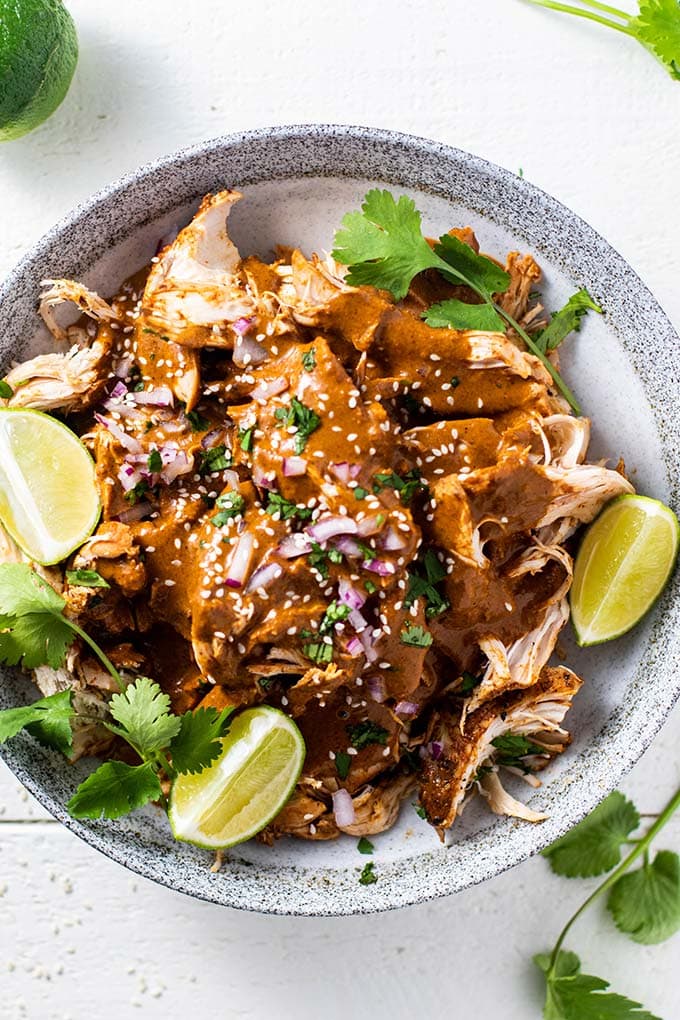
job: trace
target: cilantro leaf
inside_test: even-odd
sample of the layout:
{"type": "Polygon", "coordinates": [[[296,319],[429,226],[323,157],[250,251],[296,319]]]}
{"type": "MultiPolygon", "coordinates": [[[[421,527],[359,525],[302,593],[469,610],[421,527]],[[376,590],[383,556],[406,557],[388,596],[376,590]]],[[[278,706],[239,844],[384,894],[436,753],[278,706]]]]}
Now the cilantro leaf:
{"type": "Polygon", "coordinates": [[[421,215],[412,199],[402,195],[397,201],[388,190],[373,189],[366,194],[360,211],[348,212],[342,219],[342,229],[335,234],[333,258],[348,267],[347,282],[353,285],[367,284],[390,291],[397,300],[405,297],[413,277],[425,269],[439,267],[439,260],[422,234],[421,215]]]}
{"type": "Polygon", "coordinates": [[[180,728],[170,745],[173,767],[179,773],[200,773],[214,761],[222,752],[221,738],[225,736],[229,728],[229,718],[234,708],[228,707],[219,712],[213,706],[205,709],[200,708],[183,714],[180,719],[180,728]]]}
{"type": "Polygon", "coordinates": [[[454,283],[462,281],[469,282],[478,292],[488,296],[494,293],[501,293],[507,290],[510,282],[509,274],[488,257],[478,254],[470,245],[466,244],[454,235],[446,234],[440,237],[439,242],[435,247],[435,252],[446,265],[438,269],[454,283]],[[446,266],[450,267],[453,273],[446,273],[446,266]]]}
{"type": "Polygon", "coordinates": [[[359,883],[363,885],[368,885],[376,883],[378,881],[378,877],[374,872],[375,865],[373,861],[368,861],[362,870],[359,879],[359,883]]]}
{"type": "Polygon", "coordinates": [[[110,730],[120,736],[133,746],[143,759],[168,746],[181,728],[181,718],[170,713],[170,697],[161,690],[157,683],[146,677],[138,677],[136,681],[128,686],[123,692],[112,697],[109,706],[113,719],[120,725],[106,724],[110,730]]]}
{"type": "Polygon", "coordinates": [[[343,780],[348,776],[351,764],[351,756],[345,752],[337,752],[335,756],[335,765],[339,778],[343,780]]]}
{"type": "Polygon", "coordinates": [[[609,983],[601,978],[581,973],[579,959],[574,953],[561,951],[554,971],[550,971],[550,958],[545,954],[536,955],[533,960],[546,977],[546,998],[543,1014],[544,1020],[661,1020],[644,1009],[642,1005],[614,992],[608,992],[609,983]]]}
{"type": "Polygon", "coordinates": [[[421,316],[429,326],[436,328],[449,328],[461,330],[465,329],[485,331],[505,331],[505,323],[493,307],[487,304],[471,304],[452,298],[432,305],[421,316]]]}
{"type": "Polygon", "coordinates": [[[12,387],[3,378],[0,382],[0,398],[5,400],[9,400],[14,394],[12,387]]]}
{"type": "Polygon", "coordinates": [[[470,693],[473,690],[482,682],[482,674],[478,675],[474,675],[468,671],[464,671],[461,676],[461,682],[454,692],[457,695],[462,695],[470,693]]]}
{"type": "Polygon", "coordinates": [[[618,791],[614,791],[586,818],[541,853],[549,859],[552,870],[558,874],[568,877],[591,877],[610,871],[620,860],[622,846],[641,822],[636,807],[618,791]]]}
{"type": "Polygon", "coordinates": [[[421,626],[409,626],[400,632],[400,641],[404,644],[416,647],[429,647],[432,643],[433,639],[431,634],[421,626]]]}
{"type": "Polygon", "coordinates": [[[304,370],[310,372],[316,367],[316,352],[314,347],[311,347],[303,353],[301,360],[304,370]]]}
{"type": "Polygon", "coordinates": [[[420,473],[417,469],[412,469],[402,477],[395,472],[383,473],[377,473],[374,477],[373,491],[377,494],[385,488],[391,488],[398,492],[401,500],[404,504],[408,504],[417,491],[429,489],[427,484],[421,480],[420,473]]]}
{"type": "Polygon", "coordinates": [[[251,452],[252,448],[255,425],[253,425],[247,428],[240,428],[238,432],[239,443],[243,452],[247,453],[251,452]]]}
{"type": "Polygon", "coordinates": [[[644,944],[654,944],[667,940],[680,929],[680,859],[677,854],[669,851],[659,851],[652,862],[646,862],[642,867],[620,877],[610,891],[607,905],[619,930],[629,935],[634,941],[644,944]]]}
{"type": "Polygon", "coordinates": [[[495,757],[498,764],[503,765],[524,768],[522,760],[527,755],[545,755],[545,750],[529,741],[525,736],[510,733],[506,733],[490,741],[499,753],[495,757]]]}
{"type": "Polygon", "coordinates": [[[372,744],[386,746],[388,741],[388,731],[383,727],[369,720],[366,720],[357,724],[346,726],[351,746],[358,751],[372,744]]]}
{"type": "Polygon", "coordinates": [[[70,585],[97,588],[111,588],[108,583],[97,571],[89,569],[78,569],[76,570],[66,570],[66,579],[70,585]]]}
{"type": "Polygon", "coordinates": [[[135,767],[119,761],[110,761],[103,764],[82,783],[68,803],[67,809],[73,818],[116,819],[151,801],[162,798],[162,792],[158,775],[150,762],[135,767]]]}
{"type": "Polygon", "coordinates": [[[72,706],[72,691],[68,689],[38,700],[29,706],[7,709],[0,712],[0,744],[11,738],[25,728],[43,744],[55,748],[66,755],[70,754],[72,747],[72,733],[70,721],[74,714],[72,706]]]}
{"type": "Polygon", "coordinates": [[[211,422],[200,414],[196,409],[192,411],[186,412],[186,417],[190,423],[192,432],[201,432],[206,431],[210,428],[211,422]]]}
{"type": "Polygon", "coordinates": [[[200,451],[199,456],[200,461],[198,470],[201,475],[209,474],[229,468],[231,464],[231,454],[227,452],[225,444],[219,444],[205,451],[200,451]]]}
{"type": "Polygon", "coordinates": [[[20,664],[28,670],[44,664],[56,669],[63,664],[67,650],[74,640],[73,628],[63,615],[65,601],[34,571],[26,564],[2,564],[0,568],[0,660],[10,665],[20,664]]]}
{"type": "Polygon", "coordinates": [[[310,519],[312,515],[312,510],[306,507],[299,507],[292,501],[285,498],[278,493],[274,492],[268,492],[268,502],[266,508],[266,512],[273,516],[278,514],[280,519],[284,521],[296,518],[303,520],[310,519]]]}
{"type": "Polygon", "coordinates": [[[293,397],[288,408],[283,407],[276,409],[275,418],[285,426],[296,426],[294,445],[295,453],[299,455],[304,451],[309,437],[321,425],[321,420],[317,413],[294,397],[293,397]]]}
{"type": "Polygon", "coordinates": [[[570,333],[579,330],[582,318],[590,309],[602,315],[602,308],[596,304],[586,289],[582,288],[571,296],[561,310],[554,314],[548,326],[534,337],[535,341],[543,352],[555,350],[570,333]]]}
{"type": "Polygon", "coordinates": [[[149,453],[147,459],[147,468],[150,473],[157,473],[161,472],[163,465],[161,455],[158,449],[152,449],[149,453]]]}
{"type": "Polygon", "coordinates": [[[421,560],[409,567],[409,582],[406,596],[404,600],[404,608],[409,609],[421,596],[426,604],[426,615],[429,620],[437,616],[450,607],[449,601],[439,592],[436,585],[446,577],[446,570],[433,550],[429,549],[421,560]]]}
{"type": "Polygon", "coordinates": [[[357,849],[359,853],[363,854],[368,855],[372,854],[374,850],[374,846],[367,838],[362,836],[358,841],[357,845],[357,849]]]}
{"type": "Polygon", "coordinates": [[[320,665],[329,664],[333,658],[333,644],[326,641],[316,641],[303,645],[302,651],[306,657],[320,665]]]}
{"type": "Polygon", "coordinates": [[[319,626],[319,634],[326,634],[332,631],[337,623],[344,621],[351,614],[351,607],[347,604],[334,601],[329,605],[319,626]]]}
{"type": "Polygon", "coordinates": [[[218,513],[210,518],[212,524],[216,527],[223,527],[230,520],[242,514],[245,504],[244,497],[234,491],[230,491],[217,497],[215,505],[219,508],[218,513]]]}

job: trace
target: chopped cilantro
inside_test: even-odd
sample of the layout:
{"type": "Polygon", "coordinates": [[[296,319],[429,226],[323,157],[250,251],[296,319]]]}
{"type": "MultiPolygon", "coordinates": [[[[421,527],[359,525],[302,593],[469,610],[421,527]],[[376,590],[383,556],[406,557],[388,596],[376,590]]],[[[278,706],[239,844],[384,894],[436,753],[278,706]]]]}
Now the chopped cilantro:
{"type": "Polygon", "coordinates": [[[365,885],[373,884],[378,881],[378,877],[374,872],[374,862],[370,860],[364,867],[361,872],[359,879],[360,884],[365,885]]]}
{"type": "Polygon", "coordinates": [[[431,634],[421,626],[408,626],[401,631],[400,638],[401,642],[407,645],[418,647],[429,647],[432,643],[433,639],[431,634]]]}
{"type": "Polygon", "coordinates": [[[335,766],[339,777],[343,780],[348,776],[351,764],[351,756],[344,752],[337,752],[335,756],[335,766]]]}
{"type": "Polygon", "coordinates": [[[373,581],[367,579],[364,583],[365,590],[370,594],[377,592],[377,587],[373,581]]]}
{"type": "Polygon", "coordinates": [[[4,380],[0,380],[0,398],[9,400],[13,396],[14,392],[11,386],[4,380]]]}
{"type": "Polygon", "coordinates": [[[374,846],[369,840],[362,836],[359,840],[357,844],[357,849],[359,853],[367,855],[372,854],[374,850],[374,846]]]}
{"type": "Polygon", "coordinates": [[[293,397],[288,408],[283,407],[276,409],[275,418],[285,426],[296,426],[294,450],[297,455],[301,454],[305,449],[309,436],[321,425],[321,419],[314,411],[293,397]]]}
{"type": "Polygon", "coordinates": [[[427,485],[421,481],[420,475],[417,469],[412,469],[403,478],[394,472],[386,473],[379,473],[374,476],[373,492],[378,493],[388,487],[393,489],[398,492],[403,503],[408,503],[412,499],[416,492],[423,489],[427,489],[427,485]]]}
{"type": "Polygon", "coordinates": [[[358,750],[360,750],[372,744],[377,744],[386,747],[389,734],[385,728],[369,720],[364,720],[363,722],[346,727],[350,741],[351,746],[358,750]]]}
{"type": "Polygon", "coordinates": [[[238,434],[240,446],[243,452],[249,453],[252,450],[253,438],[255,428],[254,424],[248,428],[240,428],[238,434]]]}
{"type": "Polygon", "coordinates": [[[308,554],[308,559],[310,566],[317,570],[321,575],[323,579],[327,579],[329,575],[329,570],[328,561],[337,564],[342,562],[342,554],[339,550],[332,548],[324,550],[319,543],[313,542],[311,551],[308,554]]]}
{"type": "Polygon", "coordinates": [[[210,428],[211,422],[207,419],[201,416],[199,412],[194,410],[186,413],[186,417],[190,423],[192,432],[199,432],[206,431],[210,428]]]}
{"type": "Polygon", "coordinates": [[[527,755],[546,755],[546,750],[529,741],[525,736],[506,733],[492,740],[492,744],[497,750],[496,760],[498,764],[526,769],[526,764],[521,760],[527,755]]]}
{"type": "Polygon", "coordinates": [[[219,496],[216,501],[216,505],[220,511],[211,518],[211,522],[216,527],[222,527],[230,520],[238,516],[242,513],[245,503],[244,498],[238,492],[230,491],[219,496]]]}
{"type": "Polygon", "coordinates": [[[316,366],[315,348],[313,346],[303,354],[301,359],[304,370],[309,372],[313,370],[316,366]]]}
{"type": "Polygon", "coordinates": [[[414,802],[412,804],[417,815],[423,820],[427,820],[427,817],[425,809],[422,804],[414,802]]]}
{"type": "Polygon", "coordinates": [[[333,601],[328,607],[319,628],[319,634],[326,634],[333,630],[336,623],[343,621],[349,616],[351,609],[349,605],[333,601]]]}
{"type": "Polygon", "coordinates": [[[290,520],[296,517],[301,520],[306,520],[311,518],[312,514],[312,510],[306,507],[299,507],[293,501],[286,499],[278,493],[269,491],[266,512],[273,516],[278,514],[281,520],[290,520]]]}
{"type": "Polygon", "coordinates": [[[405,608],[409,608],[421,597],[426,601],[426,617],[432,618],[437,616],[449,607],[449,601],[437,590],[436,585],[446,577],[446,571],[434,551],[430,549],[426,553],[424,557],[409,569],[409,585],[404,604],[405,608]],[[424,575],[419,571],[424,571],[424,575]]]}
{"type": "Polygon", "coordinates": [[[450,383],[451,387],[455,389],[456,388],[460,385],[460,381],[459,377],[455,376],[453,376],[450,381],[450,383]]]}
{"type": "Polygon", "coordinates": [[[360,501],[365,499],[368,494],[367,490],[362,487],[358,486],[353,489],[355,499],[360,501]]]}
{"type": "Polygon", "coordinates": [[[110,588],[109,584],[97,571],[88,569],[66,570],[66,578],[69,585],[96,588],[110,588]]]}
{"type": "Polygon", "coordinates": [[[160,453],[157,449],[153,449],[149,454],[147,460],[147,466],[150,473],[159,473],[162,469],[163,465],[160,453]]]}
{"type": "Polygon", "coordinates": [[[465,670],[462,674],[461,683],[455,690],[455,695],[467,694],[474,690],[481,682],[482,678],[481,674],[476,676],[465,670]]]}
{"type": "Polygon", "coordinates": [[[333,646],[323,641],[319,642],[312,642],[303,646],[303,653],[311,660],[319,664],[327,664],[332,662],[333,654],[333,646]]]}
{"type": "Polygon", "coordinates": [[[199,473],[203,475],[213,473],[230,467],[231,463],[231,456],[226,450],[225,444],[220,444],[206,451],[201,451],[200,456],[199,473]]]}
{"type": "Polygon", "coordinates": [[[125,493],[125,499],[133,505],[142,500],[149,492],[150,488],[146,480],[141,480],[131,489],[125,493]]]}

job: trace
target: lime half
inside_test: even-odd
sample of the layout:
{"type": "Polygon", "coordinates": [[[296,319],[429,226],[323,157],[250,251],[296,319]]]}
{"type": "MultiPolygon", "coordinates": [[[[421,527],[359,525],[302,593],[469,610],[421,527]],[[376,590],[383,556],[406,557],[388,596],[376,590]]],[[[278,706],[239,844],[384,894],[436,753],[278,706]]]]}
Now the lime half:
{"type": "Polygon", "coordinates": [[[0,0],[0,141],[16,139],[35,128],[50,116],[63,100],[69,88],[77,62],[78,46],[74,22],[60,0],[0,0]]]}
{"type": "Polygon", "coordinates": [[[67,427],[48,415],[37,411],[1,408],[0,413],[0,521],[18,544],[30,558],[42,564],[52,564],[63,560],[91,534],[99,520],[100,508],[93,460],[77,436],[67,427]]]}
{"type": "Polygon", "coordinates": [[[576,558],[573,584],[570,595],[572,619],[578,642],[582,646],[600,643],[622,635],[636,624],[655,602],[669,579],[677,556],[680,539],[680,525],[673,511],[657,500],[645,496],[625,495],[614,499],[587,529],[576,558]]]}
{"type": "Polygon", "coordinates": [[[283,807],[292,793],[300,773],[306,753],[304,741],[296,724],[280,710],[265,706],[261,706],[241,712],[232,722],[229,733],[222,740],[223,752],[214,763],[198,775],[181,775],[174,782],[170,796],[169,817],[175,839],[211,849],[225,848],[249,839],[267,825],[283,807]]]}

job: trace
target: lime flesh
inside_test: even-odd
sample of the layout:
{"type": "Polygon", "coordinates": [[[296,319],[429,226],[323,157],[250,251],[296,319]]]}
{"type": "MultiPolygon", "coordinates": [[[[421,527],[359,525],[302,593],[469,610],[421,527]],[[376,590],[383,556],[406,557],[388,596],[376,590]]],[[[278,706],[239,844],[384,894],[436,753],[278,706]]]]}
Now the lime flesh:
{"type": "Polygon", "coordinates": [[[0,413],[0,520],[12,537],[30,558],[41,564],[52,564],[63,560],[93,532],[99,518],[100,506],[95,479],[95,466],[88,452],[75,434],[55,419],[38,411],[1,408],[0,413]]]}
{"type": "Polygon", "coordinates": [[[68,91],[77,64],[78,50],[76,30],[72,18],[60,0],[0,0],[0,141],[16,139],[32,130],[49,117],[60,104],[68,91]]]}
{"type": "Polygon", "coordinates": [[[293,791],[306,756],[304,741],[296,724],[281,711],[267,706],[261,706],[241,712],[232,722],[229,733],[222,740],[222,753],[214,763],[198,775],[180,775],[174,782],[170,797],[169,818],[175,839],[211,849],[223,849],[249,839],[267,825],[283,807],[293,791]]]}
{"type": "Polygon", "coordinates": [[[674,512],[659,501],[644,496],[624,495],[612,501],[587,529],[576,558],[573,584],[570,595],[572,619],[578,642],[584,646],[603,642],[622,635],[636,624],[651,607],[662,591],[672,573],[680,542],[680,525],[674,512]]]}

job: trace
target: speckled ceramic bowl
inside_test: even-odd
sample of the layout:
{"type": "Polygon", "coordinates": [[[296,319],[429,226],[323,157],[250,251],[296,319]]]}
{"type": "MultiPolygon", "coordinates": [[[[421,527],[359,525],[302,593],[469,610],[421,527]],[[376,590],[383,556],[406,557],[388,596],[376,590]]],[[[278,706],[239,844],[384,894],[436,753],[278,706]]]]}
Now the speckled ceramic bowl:
{"type": "MultiPolygon", "coordinates": [[[[77,277],[109,296],[123,278],[147,261],[169,226],[186,222],[200,197],[209,190],[237,186],[247,195],[231,216],[230,231],[243,252],[267,253],[274,243],[298,244],[308,251],[328,248],[342,213],[356,205],[370,184],[378,182],[412,195],[423,212],[428,233],[440,233],[454,224],[472,224],[486,251],[502,254],[515,247],[535,252],[545,271],[547,307],[556,308],[577,285],[586,285],[607,311],[602,319],[593,315],[563,355],[563,370],[594,422],[592,456],[623,457],[638,489],[677,506],[680,471],[680,345],[667,318],[632,269],[585,222],[523,179],[463,152],[426,140],[373,129],[308,125],[233,135],[194,147],[144,167],[100,192],[51,230],[12,272],[0,291],[0,366],[47,342],[35,309],[41,279],[56,276],[77,277]]],[[[570,750],[548,770],[543,787],[531,793],[530,803],[549,812],[551,819],[537,826],[492,816],[472,805],[453,832],[453,844],[445,849],[407,802],[395,829],[374,839],[377,884],[359,885],[360,858],[353,838],[320,845],[284,840],[271,849],[249,843],[230,852],[219,874],[210,872],[210,854],[172,842],[164,816],[152,807],[118,823],[90,823],[71,820],[63,806],[91,765],[70,766],[25,735],[4,746],[4,759],[34,795],[71,830],[100,851],[138,873],[193,896],[244,909],[283,914],[353,914],[398,907],[461,890],[513,866],[551,842],[591,810],[619,781],[650,743],[680,692],[680,580],[676,577],[653,612],[631,634],[609,645],[581,651],[565,636],[566,661],[587,681],[568,719],[576,737],[570,750]]],[[[0,708],[24,703],[31,695],[30,685],[12,671],[4,672],[0,689],[0,708]]]]}

